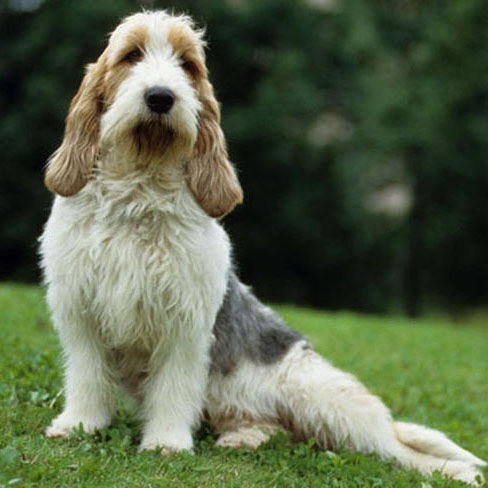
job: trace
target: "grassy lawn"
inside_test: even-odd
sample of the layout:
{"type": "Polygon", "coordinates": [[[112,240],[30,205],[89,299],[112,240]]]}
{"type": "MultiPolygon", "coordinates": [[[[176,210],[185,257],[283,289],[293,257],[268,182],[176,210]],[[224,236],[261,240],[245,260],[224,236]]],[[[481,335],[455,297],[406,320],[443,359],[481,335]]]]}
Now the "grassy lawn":
{"type": "MultiPolygon", "coordinates": [[[[413,471],[398,470],[375,456],[366,456],[344,452],[334,453],[318,451],[310,444],[291,445],[285,434],[279,434],[256,451],[215,448],[212,433],[204,426],[197,435],[195,455],[179,454],[163,459],[156,453],[137,453],[137,444],[140,439],[136,417],[124,404],[111,426],[93,437],[80,433],[69,440],[47,440],[42,432],[62,406],[62,379],[61,356],[56,337],[50,326],[41,289],[34,287],[0,284],[0,486],[73,487],[316,487],[446,487],[465,486],[460,482],[442,480],[438,475],[426,480],[413,471]]],[[[426,424],[444,431],[454,440],[484,459],[488,459],[488,327],[482,325],[452,326],[439,319],[414,321],[398,318],[381,318],[344,313],[325,313],[284,306],[278,308],[291,326],[305,333],[318,350],[337,365],[355,374],[374,392],[381,396],[397,418],[426,424]]]]}

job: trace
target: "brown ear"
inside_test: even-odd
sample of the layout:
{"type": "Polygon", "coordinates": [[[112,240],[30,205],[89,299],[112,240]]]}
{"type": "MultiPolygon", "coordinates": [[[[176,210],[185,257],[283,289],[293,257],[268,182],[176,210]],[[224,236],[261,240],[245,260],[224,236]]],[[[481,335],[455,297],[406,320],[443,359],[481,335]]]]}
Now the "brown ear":
{"type": "Polygon", "coordinates": [[[220,126],[220,111],[218,103],[215,98],[212,85],[204,78],[200,83],[199,90],[199,96],[202,107],[200,114],[199,131],[193,154],[187,165],[187,176],[189,186],[196,200],[200,206],[209,216],[217,218],[221,217],[233,210],[233,208],[243,200],[243,193],[233,167],[229,161],[224,134],[220,126]]]}
{"type": "Polygon", "coordinates": [[[85,76],[77,93],[71,103],[66,122],[64,138],[62,144],[49,159],[45,175],[45,184],[49,190],[63,196],[71,196],[79,192],[89,180],[98,151],[99,127],[101,108],[101,84],[103,79],[104,65],[103,59],[101,57],[96,64],[88,65],[85,76]]]}

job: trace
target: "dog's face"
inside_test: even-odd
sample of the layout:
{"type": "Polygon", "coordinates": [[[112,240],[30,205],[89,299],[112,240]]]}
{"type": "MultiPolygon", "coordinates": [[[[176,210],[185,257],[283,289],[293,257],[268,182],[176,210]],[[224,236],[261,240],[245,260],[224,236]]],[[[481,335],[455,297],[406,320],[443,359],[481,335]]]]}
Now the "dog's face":
{"type": "Polygon", "coordinates": [[[220,217],[233,209],[236,204],[242,202],[242,191],[228,158],[224,136],[220,127],[220,110],[207,77],[202,32],[195,30],[189,17],[175,17],[163,12],[147,12],[133,15],[120,24],[112,34],[107,47],[95,64],[90,64],[78,92],[72,101],[67,119],[63,143],[50,159],[46,173],[46,186],[52,191],[64,196],[72,196],[79,192],[89,180],[96,160],[115,147],[118,155],[123,155],[124,161],[140,168],[177,162],[185,165],[188,184],[201,208],[211,217],[220,217]]]}

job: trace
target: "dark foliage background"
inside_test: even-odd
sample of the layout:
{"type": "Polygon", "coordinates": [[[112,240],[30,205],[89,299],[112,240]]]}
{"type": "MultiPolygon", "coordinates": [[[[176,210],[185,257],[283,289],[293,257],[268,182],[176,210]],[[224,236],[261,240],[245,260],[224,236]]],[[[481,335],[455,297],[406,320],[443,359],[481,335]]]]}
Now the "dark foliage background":
{"type": "Polygon", "coordinates": [[[120,18],[145,6],[188,12],[208,29],[210,75],[223,106],[223,126],[246,194],[245,204],[224,221],[232,236],[242,278],[267,300],[294,302],[329,308],[348,308],[374,312],[402,310],[414,315],[431,306],[453,309],[487,303],[488,294],[488,115],[488,5],[485,0],[375,0],[186,0],[142,2],[127,0],[3,0],[0,6],[0,150],[2,169],[0,184],[0,221],[1,279],[37,281],[36,239],[48,214],[51,198],[41,183],[44,162],[60,142],[67,107],[81,79],[84,65],[94,60],[104,47],[107,32],[116,26],[120,18]]]}

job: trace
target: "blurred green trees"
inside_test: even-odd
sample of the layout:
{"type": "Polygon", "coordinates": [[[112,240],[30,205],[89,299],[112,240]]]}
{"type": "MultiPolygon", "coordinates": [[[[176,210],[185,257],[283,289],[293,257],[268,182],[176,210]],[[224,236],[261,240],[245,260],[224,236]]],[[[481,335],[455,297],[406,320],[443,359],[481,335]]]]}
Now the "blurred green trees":
{"type": "Polygon", "coordinates": [[[47,215],[51,198],[41,185],[44,162],[60,141],[67,107],[81,79],[84,65],[98,56],[108,33],[122,17],[144,6],[188,11],[207,31],[211,77],[223,107],[223,125],[245,192],[245,204],[224,221],[233,238],[240,275],[268,300],[290,301],[331,308],[350,308],[378,312],[395,309],[418,315],[426,304],[450,307],[486,303],[488,296],[488,260],[483,259],[488,247],[488,106],[488,6],[484,0],[437,1],[431,0],[191,0],[139,2],[131,0],[78,1],[70,0],[11,0],[0,3],[0,148],[4,175],[0,182],[2,279],[36,279],[36,238],[47,215]]]}

